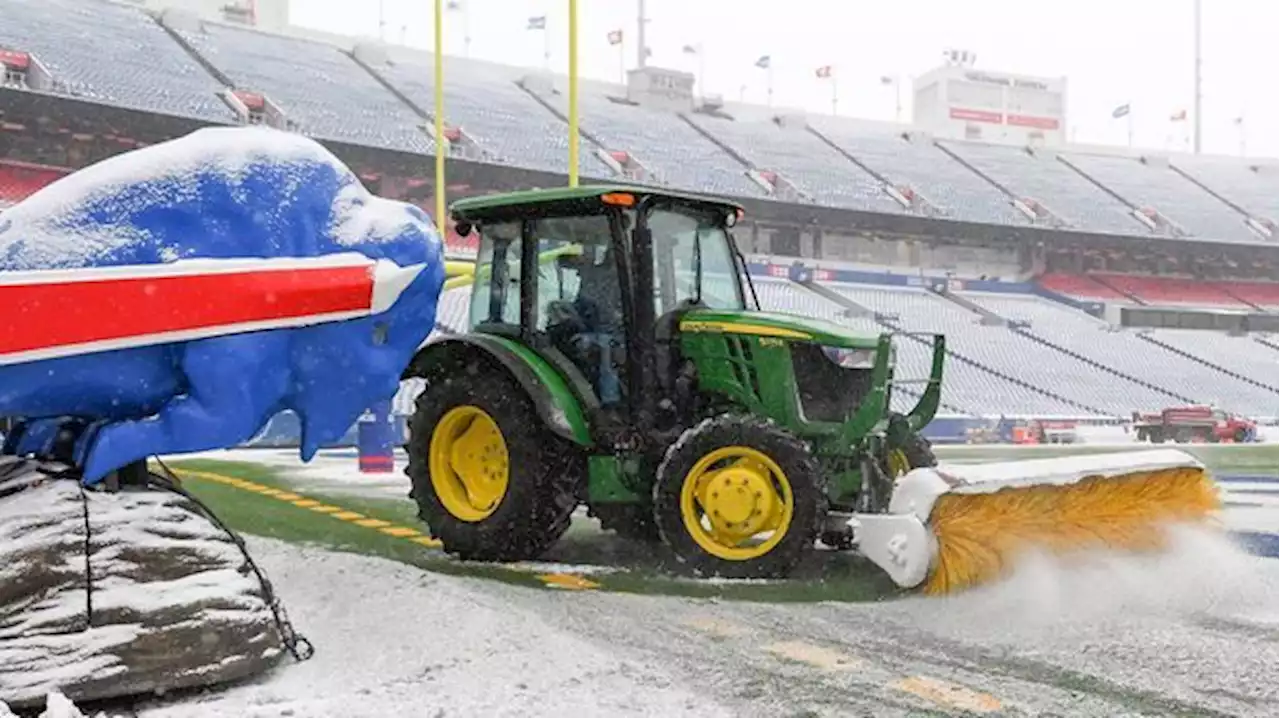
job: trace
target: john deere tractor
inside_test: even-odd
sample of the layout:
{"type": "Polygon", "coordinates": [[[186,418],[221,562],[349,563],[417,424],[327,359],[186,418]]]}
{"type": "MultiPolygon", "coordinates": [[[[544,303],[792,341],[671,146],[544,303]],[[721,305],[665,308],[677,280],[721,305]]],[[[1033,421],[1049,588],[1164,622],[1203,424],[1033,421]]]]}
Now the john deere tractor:
{"type": "Polygon", "coordinates": [[[632,537],[663,542],[677,560],[701,576],[782,577],[819,541],[838,548],[851,547],[851,516],[886,512],[894,477],[935,460],[919,433],[938,407],[944,342],[935,335],[932,368],[913,411],[890,413],[895,357],[891,335],[859,336],[838,325],[796,316],[761,312],[745,263],[730,234],[743,209],[727,201],[638,187],[597,186],[510,193],[457,201],[450,210],[461,234],[478,233],[468,332],[425,345],[405,374],[427,380],[410,424],[408,473],[422,518],[447,551],[467,560],[510,561],[536,558],[559,540],[580,503],[605,526],[632,537]]]}

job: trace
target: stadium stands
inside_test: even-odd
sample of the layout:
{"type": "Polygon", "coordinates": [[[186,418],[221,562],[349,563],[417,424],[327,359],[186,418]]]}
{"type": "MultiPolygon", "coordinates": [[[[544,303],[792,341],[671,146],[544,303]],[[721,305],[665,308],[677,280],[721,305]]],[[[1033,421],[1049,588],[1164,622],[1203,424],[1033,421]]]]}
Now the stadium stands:
{"type": "Polygon", "coordinates": [[[1234,158],[1210,158],[1192,155],[1181,155],[1170,161],[1175,168],[1211,191],[1236,204],[1254,216],[1274,223],[1280,220],[1280,176],[1274,161],[1267,165],[1246,163],[1234,158]]]}
{"type": "Polygon", "coordinates": [[[1280,391],[1280,383],[1276,380],[1280,370],[1277,351],[1245,336],[1232,336],[1197,330],[1160,329],[1147,330],[1142,334],[1148,339],[1206,361],[1269,388],[1273,392],[1280,391]]]}
{"type": "Polygon", "coordinates": [[[1250,306],[1274,312],[1280,304],[1280,285],[1266,282],[1220,281],[1212,283],[1215,287],[1250,306]]]}
{"type": "Polygon", "coordinates": [[[949,151],[1020,199],[1030,199],[1042,204],[1072,227],[1091,232],[1142,236],[1150,233],[1130,212],[1128,207],[1108,193],[1056,159],[1052,153],[1030,154],[1023,148],[950,141],[939,141],[937,145],[949,151]]]}
{"type": "Polygon", "coordinates": [[[55,92],[127,108],[221,123],[234,123],[235,114],[215,95],[221,87],[168,33],[141,10],[105,0],[0,0],[0,47],[31,54],[53,75],[55,92]]]}
{"type": "Polygon", "coordinates": [[[1121,292],[1086,275],[1082,275],[1066,273],[1045,273],[1038,278],[1039,284],[1046,289],[1072,298],[1089,300],[1129,302],[1131,298],[1121,292]]]}
{"type": "MultiPolygon", "coordinates": [[[[529,71],[485,62],[450,59],[448,66],[448,81],[444,89],[447,125],[460,129],[476,142],[484,153],[480,160],[542,171],[567,173],[567,126],[517,83],[529,71]]],[[[429,63],[391,60],[372,67],[385,80],[419,107],[429,111],[434,102],[433,68],[429,63]]],[[[588,151],[580,155],[579,171],[583,177],[610,178],[613,172],[588,151]]]]}
{"type": "MultiPolygon", "coordinates": [[[[649,170],[654,177],[637,177],[641,181],[685,190],[744,196],[763,197],[764,190],[748,178],[744,166],[675,113],[616,102],[598,93],[586,92],[579,97],[582,128],[601,143],[605,151],[625,153],[649,170]]],[[[559,92],[548,92],[539,96],[562,112],[567,113],[567,98],[559,92]]]]}
{"type": "MultiPolygon", "coordinates": [[[[1116,328],[1069,307],[1035,296],[986,293],[963,293],[964,297],[1005,318],[1026,321],[1030,326],[1019,330],[1034,338],[1077,356],[1094,366],[1076,368],[1079,379],[1117,394],[1117,405],[1138,398],[1130,394],[1120,395],[1122,388],[1136,382],[1146,383],[1165,397],[1163,405],[1171,400],[1214,404],[1243,415],[1275,416],[1277,407],[1277,394],[1228,376],[1205,365],[1156,346],[1131,331],[1116,328]],[[1129,379],[1119,382],[1115,376],[1117,372],[1129,379]],[[1113,374],[1102,381],[1100,371],[1113,374]]],[[[1154,408],[1150,402],[1127,411],[1154,408]]]]}
{"type": "Polygon", "coordinates": [[[445,291],[441,295],[437,305],[436,324],[440,329],[455,333],[460,333],[466,330],[468,323],[468,316],[471,292],[471,286],[465,286],[445,291]]]}
{"type": "Polygon", "coordinates": [[[896,134],[853,129],[840,121],[816,117],[810,119],[811,126],[866,167],[900,189],[907,187],[922,195],[946,217],[975,222],[1016,225],[1028,225],[1029,219],[1013,207],[1009,196],[943,152],[930,141],[909,141],[896,134]]]}
{"type": "Polygon", "coordinates": [[[1172,277],[1143,276],[1101,272],[1087,274],[1053,273],[1042,274],[1037,281],[1045,289],[1077,299],[1121,303],[1249,310],[1253,309],[1274,310],[1280,302],[1280,284],[1263,282],[1225,281],[1204,281],[1172,277]]]}
{"type": "Polygon", "coordinates": [[[1193,305],[1209,307],[1223,307],[1244,308],[1243,304],[1215,284],[1184,279],[1161,277],[1151,277],[1110,273],[1093,273],[1092,278],[1128,296],[1135,298],[1146,304],[1161,305],[1193,305]]]}
{"type": "Polygon", "coordinates": [[[900,213],[904,209],[886,193],[877,179],[850,161],[813,134],[802,128],[784,128],[770,122],[741,122],[713,117],[699,113],[692,113],[687,116],[706,132],[721,141],[749,163],[754,170],[777,175],[794,186],[804,201],[857,210],[900,213]]]}
{"type": "Polygon", "coordinates": [[[14,204],[24,199],[50,183],[65,175],[67,171],[56,168],[0,159],[0,204],[14,204]]]}
{"type": "Polygon", "coordinates": [[[1089,154],[1069,154],[1064,157],[1074,167],[1106,186],[1136,209],[1154,208],[1192,236],[1221,241],[1257,243],[1263,241],[1247,228],[1244,216],[1168,167],[1151,164],[1132,158],[1089,154]]]}
{"type": "Polygon", "coordinates": [[[398,99],[348,55],[335,47],[308,40],[286,37],[211,23],[203,23],[200,31],[176,30],[203,58],[226,75],[237,89],[263,94],[282,109],[300,132],[322,139],[422,154],[433,152],[433,141],[420,127],[427,121],[398,99]]]}
{"type": "Polygon", "coordinates": [[[945,333],[950,351],[963,359],[949,363],[949,394],[955,398],[957,391],[966,396],[967,402],[988,414],[1074,416],[1097,414],[1124,415],[1133,404],[1142,407],[1162,405],[1165,397],[1136,383],[1115,381],[1102,386],[1095,381],[1088,365],[999,325],[981,325],[981,316],[944,298],[919,289],[896,289],[859,285],[831,285],[836,291],[867,309],[898,317],[892,321],[903,330],[945,333]],[[972,364],[980,365],[985,371],[962,369],[972,364]]]}

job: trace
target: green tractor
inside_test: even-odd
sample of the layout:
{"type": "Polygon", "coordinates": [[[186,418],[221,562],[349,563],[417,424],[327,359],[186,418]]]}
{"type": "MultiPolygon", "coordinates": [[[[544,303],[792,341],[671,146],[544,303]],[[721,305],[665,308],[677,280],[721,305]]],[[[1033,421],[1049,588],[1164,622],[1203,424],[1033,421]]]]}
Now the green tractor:
{"type": "MultiPolygon", "coordinates": [[[[457,201],[450,210],[461,234],[478,233],[468,332],[424,345],[405,374],[426,380],[410,424],[408,473],[421,517],[447,552],[469,560],[514,561],[537,558],[560,538],[580,503],[607,528],[631,537],[663,542],[678,561],[698,575],[770,579],[787,575],[818,540],[838,549],[853,547],[859,517],[887,513],[896,476],[936,462],[919,432],[938,409],[944,342],[934,335],[932,371],[913,410],[904,415],[889,412],[895,357],[891,335],[859,336],[836,324],[761,311],[743,257],[729,232],[743,212],[731,202],[651,188],[592,186],[508,193],[457,201]]],[[[885,547],[869,554],[878,563],[903,561],[885,547]]]]}

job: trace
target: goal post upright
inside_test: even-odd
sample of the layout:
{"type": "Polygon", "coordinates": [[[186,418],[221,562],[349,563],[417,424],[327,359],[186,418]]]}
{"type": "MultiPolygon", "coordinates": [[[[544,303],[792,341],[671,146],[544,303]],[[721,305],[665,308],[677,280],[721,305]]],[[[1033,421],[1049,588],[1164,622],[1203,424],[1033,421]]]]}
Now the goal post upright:
{"type": "Polygon", "coordinates": [[[568,144],[569,151],[568,164],[568,178],[570,187],[577,187],[579,183],[579,123],[578,88],[578,0],[567,0],[568,4],[568,116],[569,131],[568,144]]]}

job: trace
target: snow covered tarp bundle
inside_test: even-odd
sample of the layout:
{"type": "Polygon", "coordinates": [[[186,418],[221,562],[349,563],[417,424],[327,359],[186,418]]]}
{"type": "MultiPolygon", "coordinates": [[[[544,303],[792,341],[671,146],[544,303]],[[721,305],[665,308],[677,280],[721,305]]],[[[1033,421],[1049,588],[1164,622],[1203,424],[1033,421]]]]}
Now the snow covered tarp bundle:
{"type": "Polygon", "coordinates": [[[429,217],[415,206],[370,196],[353,173],[320,145],[301,136],[263,128],[217,128],[112,158],[58,181],[0,216],[0,301],[6,307],[0,339],[0,416],[32,418],[13,453],[39,453],[61,417],[82,416],[98,422],[74,447],[87,484],[145,456],[229,447],[249,439],[276,413],[291,409],[302,419],[302,457],[308,461],[320,445],[339,438],[367,407],[396,393],[401,373],[432,328],[444,273],[439,236],[429,217]]]}
{"type": "Polygon", "coordinates": [[[440,235],[418,207],[370,196],[353,173],[320,145],[300,136],[264,128],[218,128],[112,158],[61,179],[0,216],[0,418],[17,419],[0,455],[0,699],[20,706],[58,688],[77,701],[220,682],[262,672],[292,643],[267,583],[252,574],[252,562],[212,515],[183,494],[158,490],[155,478],[130,485],[102,479],[136,477],[146,457],[229,447],[251,438],[273,415],[291,409],[302,421],[302,458],[342,435],[368,406],[395,395],[402,372],[431,330],[444,277],[440,235]]]}

